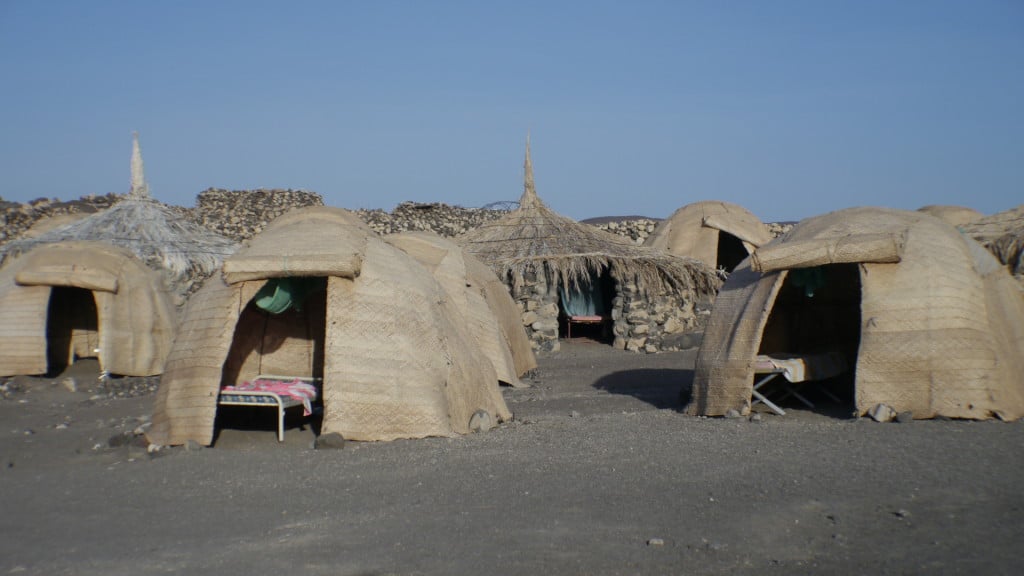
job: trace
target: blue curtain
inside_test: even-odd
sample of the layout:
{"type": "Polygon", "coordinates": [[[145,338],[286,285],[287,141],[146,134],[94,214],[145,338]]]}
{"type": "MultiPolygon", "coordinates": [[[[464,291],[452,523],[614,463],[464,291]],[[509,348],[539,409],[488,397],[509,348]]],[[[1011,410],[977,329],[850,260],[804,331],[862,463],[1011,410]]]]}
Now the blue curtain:
{"type": "Polygon", "coordinates": [[[560,291],[563,312],[568,316],[586,316],[603,315],[606,311],[603,299],[601,283],[598,276],[592,273],[588,283],[574,283],[568,292],[563,286],[560,291]]]}

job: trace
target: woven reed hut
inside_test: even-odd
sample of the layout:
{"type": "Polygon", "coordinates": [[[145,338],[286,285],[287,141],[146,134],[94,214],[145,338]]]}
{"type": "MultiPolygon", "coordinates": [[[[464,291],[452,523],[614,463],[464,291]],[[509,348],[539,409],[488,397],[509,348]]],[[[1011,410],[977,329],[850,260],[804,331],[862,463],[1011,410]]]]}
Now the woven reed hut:
{"type": "Polygon", "coordinates": [[[175,297],[175,303],[180,305],[197,284],[218,269],[224,257],[234,251],[236,243],[187,220],[180,214],[153,199],[149,194],[137,135],[133,135],[133,144],[131,160],[131,188],[129,194],[109,208],[42,233],[34,237],[14,240],[3,247],[3,258],[8,259],[23,254],[40,245],[68,241],[101,241],[126,248],[151,268],[161,272],[175,297]]]}
{"type": "Polygon", "coordinates": [[[102,372],[128,376],[149,376],[161,373],[173,339],[176,318],[172,304],[159,274],[148,268],[133,254],[126,249],[100,242],[65,242],[39,246],[26,254],[7,263],[0,271],[0,375],[19,375],[57,374],[77,359],[97,358],[102,372]]]}
{"type": "Polygon", "coordinates": [[[421,231],[388,235],[385,240],[410,255],[432,272],[450,299],[466,324],[493,365],[500,381],[513,386],[522,385],[518,377],[537,367],[535,356],[521,321],[517,306],[506,289],[488,266],[450,240],[430,232],[421,231]]]}
{"type": "Polygon", "coordinates": [[[918,211],[932,215],[956,227],[960,227],[983,218],[985,216],[980,212],[971,208],[953,205],[927,205],[918,209],[918,211]]]}
{"type": "Polygon", "coordinates": [[[494,420],[510,418],[493,368],[465,327],[457,323],[458,313],[434,277],[411,256],[384,242],[354,215],[338,208],[312,207],[290,211],[274,220],[245,247],[224,261],[223,274],[212,277],[190,300],[158,391],[149,439],[159,445],[176,445],[192,440],[208,446],[213,441],[219,387],[252,380],[259,374],[313,377],[322,380],[323,434],[338,433],[351,440],[386,440],[467,433],[474,414],[484,411],[494,420]]]}
{"type": "Polygon", "coordinates": [[[1024,411],[1024,303],[1014,282],[985,249],[938,219],[918,212],[878,208],[851,208],[804,220],[785,235],[760,248],[731,274],[718,296],[697,360],[692,397],[686,411],[696,415],[723,415],[732,408],[746,414],[750,409],[755,355],[840,353],[853,371],[845,376],[852,385],[852,411],[861,416],[882,403],[897,413],[912,412],[914,418],[944,417],[1017,419],[1024,411]]]}
{"type": "Polygon", "coordinates": [[[718,287],[719,281],[713,270],[698,261],[635,245],[628,239],[579,223],[555,213],[540,200],[536,193],[528,140],[524,167],[525,177],[524,191],[517,209],[500,218],[483,224],[455,239],[469,252],[488,264],[508,287],[519,308],[534,348],[543,351],[559,350],[558,338],[576,328],[578,334],[584,325],[573,326],[572,318],[600,318],[593,335],[613,343],[617,348],[650,352],[678,347],[682,334],[700,328],[695,304],[708,299],[718,287]]]}
{"type": "Polygon", "coordinates": [[[772,237],[767,226],[756,216],[744,207],[732,203],[719,201],[702,201],[687,205],[677,210],[668,218],[658,223],[653,234],[645,241],[645,245],[668,252],[674,255],[693,258],[701,261],[717,270],[723,269],[729,273],[757,247],[770,241],[772,237]]]}

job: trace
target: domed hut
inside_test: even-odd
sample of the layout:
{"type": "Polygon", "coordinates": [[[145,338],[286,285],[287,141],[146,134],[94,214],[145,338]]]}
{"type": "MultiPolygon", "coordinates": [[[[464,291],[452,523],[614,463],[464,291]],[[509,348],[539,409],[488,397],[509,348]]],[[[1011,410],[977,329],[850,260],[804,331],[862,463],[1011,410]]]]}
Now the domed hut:
{"type": "Polygon", "coordinates": [[[702,201],[687,205],[677,210],[668,218],[658,223],[653,234],[646,240],[645,245],[668,252],[674,255],[693,258],[701,261],[717,270],[731,271],[757,247],[770,241],[772,237],[767,226],[756,216],[744,207],[732,203],[719,201],[702,201]]]}
{"type": "Polygon", "coordinates": [[[19,375],[58,374],[78,358],[97,358],[101,372],[127,376],[149,376],[161,373],[173,338],[176,319],[174,309],[159,274],[145,266],[135,255],[123,248],[104,243],[78,241],[42,245],[7,263],[0,271],[0,376],[19,375]]]}
{"type": "Polygon", "coordinates": [[[1024,303],[1013,281],[984,248],[939,220],[923,213],[880,208],[851,208],[804,220],[783,236],[757,250],[734,271],[720,291],[697,358],[692,397],[686,410],[693,415],[722,415],[732,409],[745,414],[751,409],[755,373],[761,373],[764,364],[783,369],[785,362],[800,361],[788,374],[797,376],[793,381],[815,379],[816,359],[829,358],[834,368],[848,367],[834,382],[852,384],[852,411],[859,416],[881,407],[889,415],[911,411],[914,418],[936,417],[1017,419],[1024,411],[1024,303]]]}
{"type": "Polygon", "coordinates": [[[932,215],[956,227],[960,227],[969,223],[977,221],[984,217],[982,213],[971,208],[953,205],[927,205],[918,209],[918,211],[932,215]]]}
{"type": "Polygon", "coordinates": [[[44,232],[34,237],[15,240],[2,247],[5,260],[27,252],[39,245],[71,241],[99,241],[126,248],[151,268],[164,274],[166,282],[178,306],[207,277],[219,268],[223,258],[234,251],[236,243],[187,220],[183,215],[160,203],[150,196],[145,178],[142,158],[137,135],[134,135],[131,162],[131,188],[129,194],[109,208],[44,232]]]}
{"type": "Polygon", "coordinates": [[[404,251],[430,270],[447,294],[494,367],[500,381],[513,386],[520,385],[519,377],[538,365],[521,321],[517,306],[504,286],[488,266],[450,240],[429,232],[406,232],[385,237],[386,241],[404,251]]]}
{"type": "Polygon", "coordinates": [[[694,304],[710,298],[720,283],[713,270],[698,261],[635,245],[628,239],[579,223],[555,213],[538,198],[535,188],[528,141],[524,163],[525,185],[518,209],[455,238],[466,250],[490,266],[512,293],[535,350],[558,351],[560,336],[568,336],[592,322],[595,336],[611,342],[618,348],[651,352],[678,346],[681,335],[700,326],[694,304]]]}
{"type": "Polygon", "coordinates": [[[213,440],[219,411],[224,409],[223,390],[245,390],[261,381],[312,381],[322,409],[321,434],[339,433],[349,440],[387,440],[468,433],[472,419],[495,421],[510,417],[491,365],[465,327],[457,322],[459,315],[435,278],[411,256],[384,242],[354,215],[338,208],[315,207],[294,210],[275,219],[246,246],[224,261],[222,274],[213,276],[190,300],[158,390],[149,440],[159,445],[176,445],[192,440],[208,446],[213,440]]]}

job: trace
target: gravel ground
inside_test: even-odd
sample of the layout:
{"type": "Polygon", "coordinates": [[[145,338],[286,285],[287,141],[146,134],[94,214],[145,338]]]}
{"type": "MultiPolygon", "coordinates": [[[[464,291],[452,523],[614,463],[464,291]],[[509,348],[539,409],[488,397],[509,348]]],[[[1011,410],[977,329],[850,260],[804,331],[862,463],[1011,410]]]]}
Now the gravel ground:
{"type": "Polygon", "coordinates": [[[385,443],[347,443],[342,450],[313,450],[310,427],[292,426],[278,444],[272,427],[222,431],[213,449],[172,448],[149,455],[139,435],[148,423],[153,397],[145,384],[119,388],[91,386],[88,362],[55,379],[9,378],[0,406],[0,574],[319,574],[342,575],[401,574],[1019,574],[1024,511],[1024,423],[931,421],[881,424],[794,408],[784,417],[764,414],[760,420],[690,418],[679,413],[679,394],[691,380],[694,351],[639,356],[584,341],[573,341],[556,356],[542,358],[531,388],[503,390],[516,420],[483,434],[385,443]],[[78,383],[74,388],[61,383],[70,376],[78,383]]]}

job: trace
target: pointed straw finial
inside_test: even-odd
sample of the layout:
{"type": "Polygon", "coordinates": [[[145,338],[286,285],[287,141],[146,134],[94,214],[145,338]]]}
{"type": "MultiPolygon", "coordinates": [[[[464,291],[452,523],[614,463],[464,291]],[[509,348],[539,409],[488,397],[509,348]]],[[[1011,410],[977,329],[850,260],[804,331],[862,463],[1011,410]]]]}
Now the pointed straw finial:
{"type": "Polygon", "coordinates": [[[133,143],[131,161],[131,183],[130,196],[135,197],[148,197],[148,187],[145,181],[144,170],[140,147],[137,132],[133,132],[133,143]]]}
{"type": "Polygon", "coordinates": [[[520,201],[520,207],[535,205],[538,199],[535,187],[533,170],[530,152],[530,138],[528,132],[526,140],[526,147],[524,167],[524,191],[520,201]]]}

